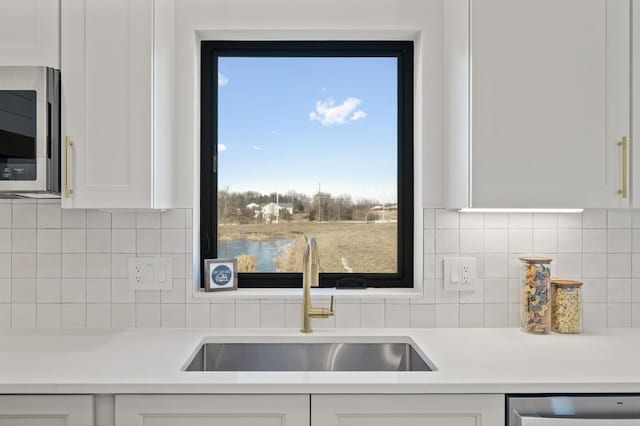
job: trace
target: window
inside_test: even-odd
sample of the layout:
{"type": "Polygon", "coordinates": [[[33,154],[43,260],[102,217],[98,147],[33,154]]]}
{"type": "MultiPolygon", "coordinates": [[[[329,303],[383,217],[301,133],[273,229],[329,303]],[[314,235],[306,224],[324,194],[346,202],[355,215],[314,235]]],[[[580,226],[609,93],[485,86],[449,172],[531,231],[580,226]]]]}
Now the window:
{"type": "Polygon", "coordinates": [[[301,287],[302,256],[306,245],[304,237],[317,237],[320,254],[320,286],[335,287],[337,281],[346,278],[365,279],[367,287],[413,287],[413,41],[203,41],[202,45],[201,96],[201,259],[237,257],[239,266],[239,287],[301,287]]]}

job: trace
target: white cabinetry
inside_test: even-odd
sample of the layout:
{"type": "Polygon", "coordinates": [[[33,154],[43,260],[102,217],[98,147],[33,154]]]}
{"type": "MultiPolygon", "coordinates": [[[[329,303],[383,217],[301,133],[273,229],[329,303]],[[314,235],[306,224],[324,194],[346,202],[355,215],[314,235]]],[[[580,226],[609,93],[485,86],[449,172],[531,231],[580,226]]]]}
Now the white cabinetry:
{"type": "Polygon", "coordinates": [[[63,191],[68,184],[72,194],[63,198],[63,208],[171,208],[172,139],[173,57],[173,0],[62,0],[61,20],[62,24],[61,38],[62,104],[62,136],[70,138],[73,144],[67,155],[63,155],[61,170],[65,170],[69,160],[69,173],[63,173],[63,191]]]}
{"type": "Polygon", "coordinates": [[[0,66],[47,66],[59,69],[59,2],[55,0],[1,0],[0,5],[0,66]]]}
{"type": "Polygon", "coordinates": [[[627,207],[630,201],[617,193],[623,186],[622,152],[617,142],[630,135],[630,0],[447,0],[445,4],[445,126],[449,151],[448,179],[449,191],[448,207],[503,208],[627,207]]]}
{"type": "Polygon", "coordinates": [[[94,424],[94,409],[93,396],[47,395],[38,396],[28,395],[5,395],[0,397],[0,426],[90,426],[94,424]]]}
{"type": "Polygon", "coordinates": [[[504,395],[397,395],[312,395],[311,425],[336,426],[452,426],[504,425],[504,395]]]}
{"type": "Polygon", "coordinates": [[[117,395],[116,400],[116,426],[264,426],[309,426],[309,395],[117,395]]]}

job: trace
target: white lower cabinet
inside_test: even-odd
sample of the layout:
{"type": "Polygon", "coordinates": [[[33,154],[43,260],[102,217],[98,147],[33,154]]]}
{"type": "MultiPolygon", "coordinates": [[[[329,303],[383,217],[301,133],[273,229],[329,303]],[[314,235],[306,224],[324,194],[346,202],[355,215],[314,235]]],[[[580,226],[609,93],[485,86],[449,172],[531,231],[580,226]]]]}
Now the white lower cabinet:
{"type": "Polygon", "coordinates": [[[311,424],[325,426],[454,426],[504,425],[504,395],[396,395],[312,395],[311,424]]]}
{"type": "Polygon", "coordinates": [[[94,424],[94,397],[89,395],[8,395],[0,397],[0,426],[90,426],[94,424]]]}
{"type": "Polygon", "coordinates": [[[115,413],[115,426],[305,426],[309,426],[310,395],[116,395],[115,413]]]}
{"type": "Polygon", "coordinates": [[[389,395],[150,395],[117,395],[115,405],[115,426],[316,426],[453,426],[504,425],[504,395],[400,395],[389,395]]]}

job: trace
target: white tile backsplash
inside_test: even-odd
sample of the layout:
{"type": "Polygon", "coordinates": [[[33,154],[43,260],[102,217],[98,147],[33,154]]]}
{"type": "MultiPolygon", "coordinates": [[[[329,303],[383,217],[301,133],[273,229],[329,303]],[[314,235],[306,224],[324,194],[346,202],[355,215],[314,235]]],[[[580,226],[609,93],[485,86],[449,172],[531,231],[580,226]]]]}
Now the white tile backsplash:
{"type": "MultiPolygon", "coordinates": [[[[0,300],[0,327],[32,328],[81,327],[106,328],[110,327],[299,328],[301,307],[298,300],[268,299],[239,300],[227,299],[195,299],[191,294],[191,210],[141,211],[62,210],[56,201],[15,200],[0,203],[0,300]],[[127,272],[128,257],[138,255],[167,256],[173,260],[173,290],[136,292],[128,289],[127,272]]],[[[422,255],[424,271],[423,296],[415,299],[337,299],[335,318],[314,321],[314,328],[406,327],[517,327],[519,322],[519,255],[534,254],[551,256],[553,277],[583,279],[584,327],[640,327],[640,210],[587,210],[582,214],[538,213],[534,214],[462,213],[440,209],[424,209],[424,249],[422,255]],[[479,290],[470,292],[443,292],[442,265],[444,257],[460,255],[476,257],[479,290]]]]}

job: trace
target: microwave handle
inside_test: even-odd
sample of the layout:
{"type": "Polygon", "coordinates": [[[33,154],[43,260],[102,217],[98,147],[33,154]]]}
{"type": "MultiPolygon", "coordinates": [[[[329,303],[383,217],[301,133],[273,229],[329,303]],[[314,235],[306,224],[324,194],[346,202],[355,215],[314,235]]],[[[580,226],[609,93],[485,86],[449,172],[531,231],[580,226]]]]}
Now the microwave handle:
{"type": "Polygon", "coordinates": [[[73,191],[71,183],[71,167],[72,151],[73,143],[70,136],[66,136],[65,141],[65,156],[66,160],[65,169],[65,179],[64,194],[65,198],[70,198],[73,191]]]}
{"type": "Polygon", "coordinates": [[[521,426],[640,426],[640,419],[607,419],[601,418],[595,419],[563,418],[552,418],[530,417],[521,417],[521,426]]]}

